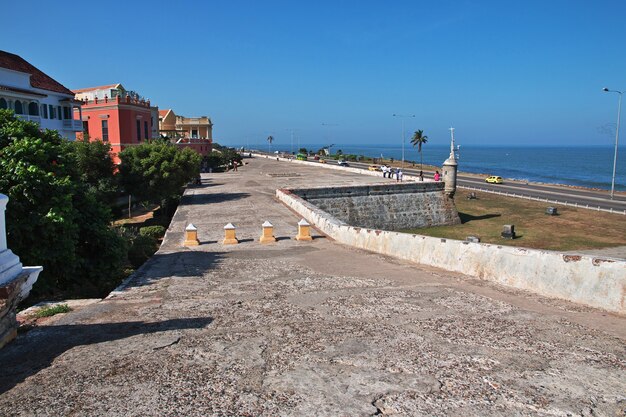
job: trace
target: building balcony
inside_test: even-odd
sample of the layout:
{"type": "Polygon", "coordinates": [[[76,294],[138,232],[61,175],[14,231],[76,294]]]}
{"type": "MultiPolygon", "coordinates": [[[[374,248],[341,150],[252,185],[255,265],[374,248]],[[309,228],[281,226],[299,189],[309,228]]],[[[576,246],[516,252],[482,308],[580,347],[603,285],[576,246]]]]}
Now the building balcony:
{"type": "Polygon", "coordinates": [[[21,119],[26,121],[30,121],[35,122],[39,124],[41,123],[41,117],[37,115],[32,115],[16,114],[15,116],[21,119]]]}
{"type": "Polygon", "coordinates": [[[63,120],[63,127],[65,130],[78,131],[83,131],[83,124],[81,120],[68,119],[64,119],[66,120],[63,120]]]}

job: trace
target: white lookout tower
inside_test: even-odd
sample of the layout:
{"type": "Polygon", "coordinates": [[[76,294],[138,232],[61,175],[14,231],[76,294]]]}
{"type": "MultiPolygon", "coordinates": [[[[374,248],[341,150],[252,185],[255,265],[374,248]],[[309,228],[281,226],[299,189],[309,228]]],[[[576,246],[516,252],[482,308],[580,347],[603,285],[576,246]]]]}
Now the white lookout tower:
{"type": "Polygon", "coordinates": [[[451,134],[451,142],[450,155],[448,159],[443,163],[442,172],[442,180],[444,181],[445,185],[444,191],[449,197],[453,198],[456,190],[456,186],[458,165],[455,154],[454,135],[454,128],[450,128],[451,134]]]}

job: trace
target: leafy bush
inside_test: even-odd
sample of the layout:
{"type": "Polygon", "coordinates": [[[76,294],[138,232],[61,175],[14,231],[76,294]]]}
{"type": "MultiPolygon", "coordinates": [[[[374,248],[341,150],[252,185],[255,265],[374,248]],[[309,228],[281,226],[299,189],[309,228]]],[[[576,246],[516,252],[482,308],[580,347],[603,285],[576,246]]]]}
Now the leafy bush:
{"type": "Polygon", "coordinates": [[[138,268],[154,254],[158,248],[158,242],[156,238],[148,235],[142,235],[134,226],[125,226],[118,229],[119,235],[123,237],[128,243],[128,261],[134,269],[138,268]]]}
{"type": "Polygon", "coordinates": [[[58,304],[52,306],[44,307],[38,310],[34,313],[34,317],[38,318],[49,317],[53,316],[60,313],[67,313],[73,310],[66,304],[58,304]]]}
{"type": "Polygon", "coordinates": [[[0,110],[0,192],[9,196],[6,218],[8,246],[19,256],[24,264],[42,265],[44,269],[33,289],[33,296],[65,293],[85,289],[95,292],[103,291],[121,276],[126,255],[124,242],[109,227],[111,215],[106,203],[100,200],[102,194],[94,192],[89,181],[79,167],[75,142],[64,140],[56,131],[40,130],[39,125],[16,118],[10,110],[0,110]]]}
{"type": "Polygon", "coordinates": [[[140,235],[145,236],[147,236],[153,238],[157,240],[163,237],[165,233],[166,229],[165,227],[158,225],[154,225],[156,226],[151,226],[141,227],[139,231],[140,235]]]}
{"type": "Polygon", "coordinates": [[[138,268],[144,263],[155,253],[158,248],[156,239],[148,236],[144,236],[138,235],[132,240],[131,245],[128,252],[128,257],[129,261],[134,268],[138,268]]]}
{"type": "Polygon", "coordinates": [[[239,165],[241,165],[242,159],[241,155],[233,149],[229,148],[226,148],[222,150],[221,159],[221,165],[225,166],[229,166],[233,160],[237,161],[239,165]]]}
{"type": "Polygon", "coordinates": [[[211,168],[214,170],[220,166],[222,161],[221,156],[222,155],[217,152],[212,152],[212,153],[204,157],[203,163],[207,168],[211,168]]]}
{"type": "Polygon", "coordinates": [[[199,176],[201,157],[197,152],[188,148],[180,149],[168,142],[157,141],[126,148],[119,155],[121,162],[119,168],[120,180],[126,191],[142,201],[147,201],[159,204],[164,200],[180,195],[182,187],[199,176]]]}

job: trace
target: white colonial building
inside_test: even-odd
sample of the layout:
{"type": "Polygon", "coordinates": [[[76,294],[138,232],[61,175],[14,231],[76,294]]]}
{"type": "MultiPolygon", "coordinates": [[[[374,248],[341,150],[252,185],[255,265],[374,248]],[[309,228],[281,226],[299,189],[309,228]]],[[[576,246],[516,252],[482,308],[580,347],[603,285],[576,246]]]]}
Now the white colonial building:
{"type": "Polygon", "coordinates": [[[81,108],[81,102],[76,100],[73,92],[38,69],[19,56],[0,50],[0,109],[12,109],[19,118],[39,123],[42,129],[56,130],[65,138],[74,140],[77,132],[82,132],[83,128],[81,108]]]}

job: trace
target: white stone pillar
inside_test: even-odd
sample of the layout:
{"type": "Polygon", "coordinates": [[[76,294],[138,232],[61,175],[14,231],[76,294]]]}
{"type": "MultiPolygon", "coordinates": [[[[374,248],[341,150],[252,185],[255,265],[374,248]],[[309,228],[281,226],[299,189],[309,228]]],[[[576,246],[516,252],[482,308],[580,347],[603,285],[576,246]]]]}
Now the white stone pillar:
{"type": "Polygon", "coordinates": [[[5,194],[0,194],[0,252],[1,252],[7,249],[6,231],[5,218],[5,214],[6,206],[8,202],[8,198],[5,194]]]}

